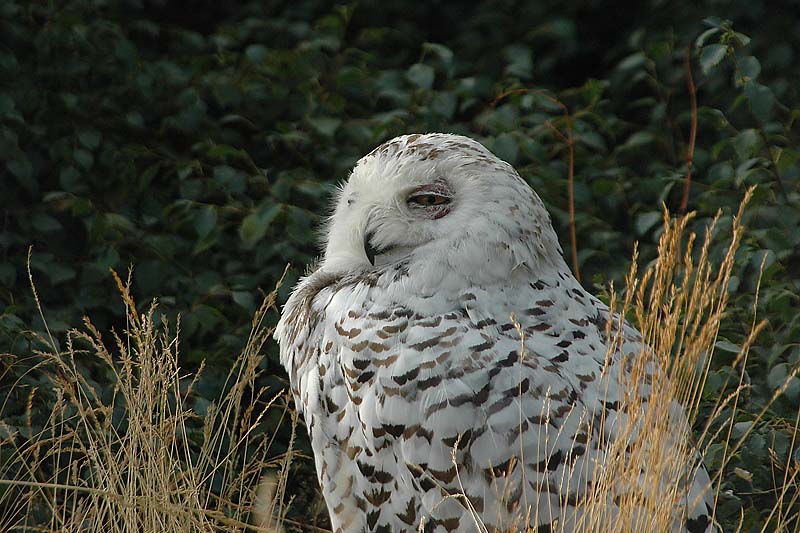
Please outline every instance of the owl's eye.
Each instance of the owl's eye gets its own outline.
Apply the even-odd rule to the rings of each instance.
[[[409,197],[407,201],[410,206],[417,207],[424,207],[439,206],[451,203],[451,198],[443,195],[426,193],[427,194],[416,194]]]

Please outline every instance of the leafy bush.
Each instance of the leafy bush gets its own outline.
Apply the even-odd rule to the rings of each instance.
[[[701,233],[719,209],[730,216],[749,185],[758,185],[744,221],[748,229],[737,255],[728,315],[716,344],[717,354],[704,395],[707,412],[734,372],[735,357],[753,322],[766,318],[767,326],[752,348],[731,439],[745,438],[739,451],[723,470],[719,514],[726,529],[761,530],[777,518],[769,512],[800,454],[794,434],[800,401],[800,333],[798,272],[800,261],[800,149],[798,144],[800,15],[786,10],[776,17],[768,2],[668,4],[653,0],[627,7],[624,16],[601,2],[376,3],[371,0],[332,8],[323,2],[166,3],[131,0],[69,0],[52,4],[7,0],[0,5],[0,148],[3,220],[0,235],[0,373],[8,427],[23,427],[30,392],[38,387],[30,417],[44,419],[54,398],[36,367],[43,339],[61,338],[87,314],[100,331],[125,329],[125,309],[109,296],[116,290],[107,269],[135,267],[133,295],[141,303],[158,296],[160,309],[171,318],[182,312],[182,366],[196,366],[206,359],[212,368],[199,388],[202,399],[218,397],[230,359],[244,348],[257,305],[291,263],[278,297],[280,301],[317,252],[314,236],[330,191],[362,155],[387,138],[412,131],[448,131],[472,135],[518,168],[547,203],[567,255],[571,255],[570,210],[574,210],[576,264],[584,283],[601,293],[609,280],[621,285],[636,240],[644,262],[654,259],[662,204],[697,211],[692,228]],[[274,345],[269,344],[260,382],[273,386],[284,384]],[[108,377],[95,361],[76,361],[93,387],[109,392]],[[29,289],[26,259],[32,244],[31,267],[47,319],[48,332]],[[724,449],[710,449],[705,460],[713,470],[723,464]],[[762,418],[756,416],[784,382],[786,388]],[[727,242],[711,248],[712,258],[721,259]],[[784,511],[797,523],[797,502]]]

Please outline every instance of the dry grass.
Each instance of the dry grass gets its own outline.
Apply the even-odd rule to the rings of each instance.
[[[51,336],[40,341],[51,348],[36,354],[41,360],[32,370],[46,376],[56,398],[45,425],[10,428],[0,421],[0,531],[208,531],[281,530],[285,517],[286,482],[293,451],[273,457],[268,453],[274,433],[263,433],[267,415],[271,416],[269,431],[277,431],[276,418],[290,425],[293,444],[297,415],[286,409],[283,393],[255,389],[264,345],[271,333],[264,325],[264,316],[275,304],[275,292],[267,296],[254,318],[248,343],[231,368],[223,396],[200,417],[186,403],[203,369],[193,377],[182,375],[178,363],[180,324],[155,323],[156,302],[140,315],[129,291],[129,286],[114,275],[127,312],[127,330],[106,340],[87,318],[82,329],[69,331],[61,350]],[[623,297],[612,298],[611,307],[620,318],[609,321],[607,333],[613,347],[622,342],[624,314],[639,327],[653,357],[632,356],[618,411],[628,414],[615,439],[608,439],[606,458],[589,472],[570,472],[594,480],[590,493],[580,502],[578,523],[561,522],[562,531],[669,531],[700,453],[713,443],[724,443],[725,463],[738,452],[748,433],[734,441],[731,436],[741,395],[746,388],[744,370],[751,345],[762,326],[755,320],[734,366],[740,375],[718,399],[710,417],[698,422],[701,394],[709,371],[719,328],[725,313],[734,255],[742,236],[741,209],[733,223],[731,243],[723,260],[715,266],[709,257],[713,225],[698,249],[695,235],[686,231],[691,215],[671,220],[666,213],[657,261],[639,276],[634,262]],[[789,531],[798,518],[782,514],[797,501],[800,490],[800,468],[786,464],[783,479],[776,480],[780,499],[771,516],[779,531]],[[74,364],[79,358],[94,358],[113,375],[113,394],[104,396]],[[713,478],[707,490],[717,496],[721,479]],[[28,398],[28,421],[38,392],[33,389]],[[677,405],[685,406],[688,422],[677,416]],[[699,439],[692,439],[692,426],[703,426]],[[618,510],[612,512],[608,496],[615,498]],[[767,410],[767,405],[749,428],[754,428]],[[642,387],[648,388],[649,401],[642,401]]]
[[[719,494],[722,471],[769,408],[765,405],[745,434],[735,441],[731,440],[731,431],[736,420],[742,393],[746,390],[745,369],[751,346],[766,323],[757,321],[754,307],[752,324],[740,351],[732,365],[739,379],[726,385],[706,420],[698,420],[702,392],[710,370],[720,325],[725,315],[729,296],[728,287],[734,265],[734,258],[743,234],[742,213],[752,194],[749,189],[733,222],[727,252],[719,264],[712,263],[709,252],[720,215],[716,216],[697,250],[697,235],[686,230],[693,214],[672,219],[665,210],[664,229],[659,241],[657,260],[638,277],[635,253],[623,300],[612,301],[612,309],[620,313],[616,325],[610,322],[608,333],[613,346],[622,342],[622,315],[628,315],[641,331],[644,343],[652,349],[652,358],[638,353],[621,389],[620,407],[628,416],[617,440],[608,442],[609,452],[604,463],[595,468],[593,494],[585,503],[581,531],[667,531],[672,529],[676,510],[692,505],[709,493],[715,501]],[[692,479],[699,465],[699,455],[715,442],[724,444],[723,467],[702,494],[686,494],[687,480]],[[774,531],[795,531],[797,521],[779,514],[796,499],[800,488],[796,464],[780,485],[782,491],[773,511],[778,518],[772,526]],[[619,513],[611,513],[607,502],[609,493],[618,501]],[[639,393],[640,386],[650,390],[647,402]],[[693,439],[691,428],[699,425],[704,429]],[[686,413],[686,423],[682,421],[681,406]],[[777,391],[771,401],[777,399],[781,391]],[[789,384],[792,373],[781,388]]]
[[[636,251],[623,298],[611,291],[610,314],[606,334],[610,340],[607,362],[623,343],[625,332],[623,316],[638,326],[648,351],[626,354],[628,371],[621,376],[618,413],[625,413],[613,421],[615,436],[602,443],[605,453],[601,462],[579,468],[576,463],[559,481],[561,487],[581,485],[592,479],[590,492],[578,502],[575,516],[562,512],[555,531],[623,532],[670,531],[676,526],[675,514],[708,496],[715,500],[719,495],[722,471],[799,369],[790,374],[769,403],[759,412],[746,432],[734,441],[731,437],[741,396],[746,389],[745,371],[749,350],[764,325],[754,318],[742,348],[732,366],[738,373],[738,381],[726,385],[708,417],[698,421],[702,392],[711,367],[717,337],[728,303],[728,287],[737,250],[743,234],[742,213],[753,192],[749,190],[733,223],[727,253],[718,265],[711,260],[709,253],[720,214],[714,219],[698,249],[696,235],[686,230],[693,214],[672,219],[666,210],[656,261],[638,276]],[[778,500],[771,512],[769,531],[797,531],[798,517],[784,515],[784,509],[793,507],[800,496],[800,465],[783,465],[783,478],[775,481]],[[701,492],[688,493],[687,487],[697,471],[703,451],[716,442],[724,445],[723,469]],[[502,524],[502,529],[519,530],[518,525],[538,516],[541,510],[522,506],[513,524]],[[581,421],[590,433],[592,413],[583,413]],[[699,436],[692,436],[692,427],[702,426]],[[489,531],[484,524],[479,523],[480,530]],[[792,428],[797,439],[798,424]]]
[[[698,493],[686,493],[700,465],[699,451],[719,439],[720,434],[709,431],[713,424],[724,430],[732,426],[736,415],[735,407],[743,388],[741,382],[718,399],[711,419],[707,420],[698,440],[693,439],[691,429],[697,419],[702,390],[708,374],[720,325],[728,303],[728,287],[734,260],[744,229],[741,223],[742,210],[751,196],[748,192],[733,223],[730,245],[721,263],[714,266],[708,256],[719,215],[714,219],[699,249],[695,251],[696,235],[686,231],[692,214],[671,220],[667,212],[664,216],[664,230],[659,241],[657,260],[638,277],[635,254],[623,301],[612,301],[612,309],[620,314],[607,325],[612,348],[622,345],[624,330],[621,316],[630,315],[641,333],[645,344],[652,350],[632,355],[629,374],[623,373],[619,411],[627,415],[616,439],[606,442],[608,453],[604,463],[595,467],[593,493],[585,503],[582,531],[666,531],[674,528],[676,510],[697,505],[706,495],[716,493],[713,482]],[[743,375],[749,348],[764,324],[754,322],[734,367]],[[729,405],[734,405],[724,421],[717,420]],[[609,494],[618,503],[613,512],[608,504]]]
[[[31,413],[38,390],[29,391],[27,429],[4,427],[0,471],[0,531],[36,531],[171,532],[204,531],[281,530],[274,517],[283,517],[284,490],[291,454],[270,458],[271,436],[261,429],[267,415],[290,423],[293,436],[296,421],[281,393],[254,389],[264,346],[271,332],[264,326],[264,317],[275,301],[275,293],[268,294],[254,318],[246,347],[236,359],[228,375],[224,395],[200,416],[186,405],[204,368],[193,376],[182,375],[178,363],[180,321],[171,329],[166,320],[155,323],[156,301],[143,314],[139,314],[130,292],[130,276],[125,284],[113,273],[127,313],[127,331],[121,336],[113,332],[106,340],[86,317],[83,329],[68,332],[63,351],[51,336],[40,341],[51,348],[35,354],[41,361],[29,371],[45,376],[44,386],[52,388],[56,398],[46,423],[38,428]],[[113,376],[113,394],[105,394],[77,369],[76,360],[93,358]],[[259,499],[256,493],[261,475],[278,470],[279,475],[262,479]]]

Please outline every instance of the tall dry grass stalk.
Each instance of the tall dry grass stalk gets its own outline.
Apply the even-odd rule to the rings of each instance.
[[[748,434],[733,442],[731,436],[742,392],[746,389],[745,370],[750,348],[765,324],[754,319],[741,349],[732,366],[738,373],[738,382],[730,383],[716,399],[711,415],[704,420],[698,420],[703,389],[710,370],[719,329],[727,308],[734,257],[743,236],[742,214],[753,193],[751,188],[745,195],[737,215],[733,218],[729,245],[722,261],[714,265],[709,252],[721,214],[714,218],[698,248],[696,234],[686,230],[693,214],[672,218],[665,209],[663,232],[659,240],[657,260],[638,276],[636,251],[622,299],[612,296],[611,309],[618,314],[606,325],[612,351],[622,345],[624,332],[623,317],[629,316],[642,333],[646,353],[631,354],[628,374],[623,374],[619,410],[626,415],[616,438],[608,440],[605,461],[594,468],[591,495],[581,504],[582,522],[577,525],[580,531],[669,531],[675,527],[676,509],[691,508],[709,494],[715,502],[720,490],[722,469],[699,493],[686,490],[700,465],[703,452],[713,443],[724,442],[723,468],[739,450]],[[791,478],[784,479],[783,490],[773,512],[780,513],[784,503],[797,496],[799,486],[796,471]],[[794,530],[788,521],[778,519],[776,532]],[[766,411],[765,406],[749,429],[755,427]],[[617,507],[612,510],[608,504],[608,495],[612,495]],[[693,438],[692,427],[702,426],[699,436]]]
[[[155,323],[156,301],[141,315],[130,293],[130,273],[126,283],[112,272],[126,309],[127,329],[123,335],[112,332],[108,341],[86,317],[83,329],[67,332],[64,350],[59,350],[52,337],[40,340],[51,349],[36,353],[42,360],[32,370],[43,376],[44,385],[52,386],[56,399],[44,427],[4,428],[0,469],[0,531],[133,532],[241,531],[246,530],[279,531],[286,476],[291,454],[270,457],[271,436],[257,430],[267,415],[290,424],[293,436],[296,420],[286,408],[281,395],[254,388],[265,343],[271,331],[265,327],[264,317],[275,301],[275,292],[268,295],[255,315],[247,344],[230,369],[222,397],[210,405],[204,417],[192,411],[186,402],[204,369],[193,377],[182,374],[178,364],[180,320],[172,330],[166,319]],[[76,360],[93,358],[113,376],[113,393],[99,391],[88,377],[81,374]],[[261,485],[270,487],[270,496],[253,509],[260,477],[268,470],[282,472],[273,482],[266,478]],[[37,390],[30,391],[28,421],[33,418],[30,413]]]
[[[748,192],[732,225],[731,242],[721,264],[713,265],[709,258],[709,249],[720,214],[713,220],[698,251],[694,250],[697,236],[687,230],[692,214],[673,219],[664,211],[664,230],[659,240],[657,260],[638,277],[636,251],[622,301],[612,299],[611,308],[617,315],[608,322],[607,333],[612,351],[622,346],[624,331],[623,317],[631,314],[640,331],[645,347],[641,353],[630,354],[627,373],[622,373],[618,411],[625,414],[615,439],[608,439],[606,460],[595,468],[591,497],[584,502],[584,530],[593,531],[669,531],[675,526],[676,510],[696,505],[715,490],[712,483],[699,492],[690,492],[689,488],[701,463],[702,449],[719,436],[708,433],[709,424],[696,442],[690,430],[696,421],[702,390],[708,374],[719,329],[728,301],[728,286],[737,250],[744,230],[741,224],[742,210],[751,196]],[[763,325],[754,322],[736,365],[742,373],[750,346]],[[742,387],[738,386],[718,400],[712,419],[720,415],[726,405],[736,404]],[[617,504],[613,510],[607,504],[609,494]]]

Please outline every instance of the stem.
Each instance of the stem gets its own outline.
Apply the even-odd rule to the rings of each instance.
[[[565,109],[567,132],[568,160],[568,195],[571,248],[573,267],[576,279],[580,282],[580,277],[577,254],[577,244],[575,218],[574,197],[574,145],[572,131],[571,118],[567,109]]]
[[[548,128],[567,145],[568,153],[568,199],[570,232],[572,263],[573,269],[576,278],[580,283],[580,276],[577,255],[577,244],[575,220],[574,197],[574,145],[572,125],[572,118],[567,107],[564,103],[541,90],[537,90],[524,88],[519,88],[506,91],[497,96],[489,105],[494,108],[499,102],[511,95],[518,94],[534,93],[539,95],[559,106],[563,111],[566,124],[566,136],[548,120],[543,123]]]

